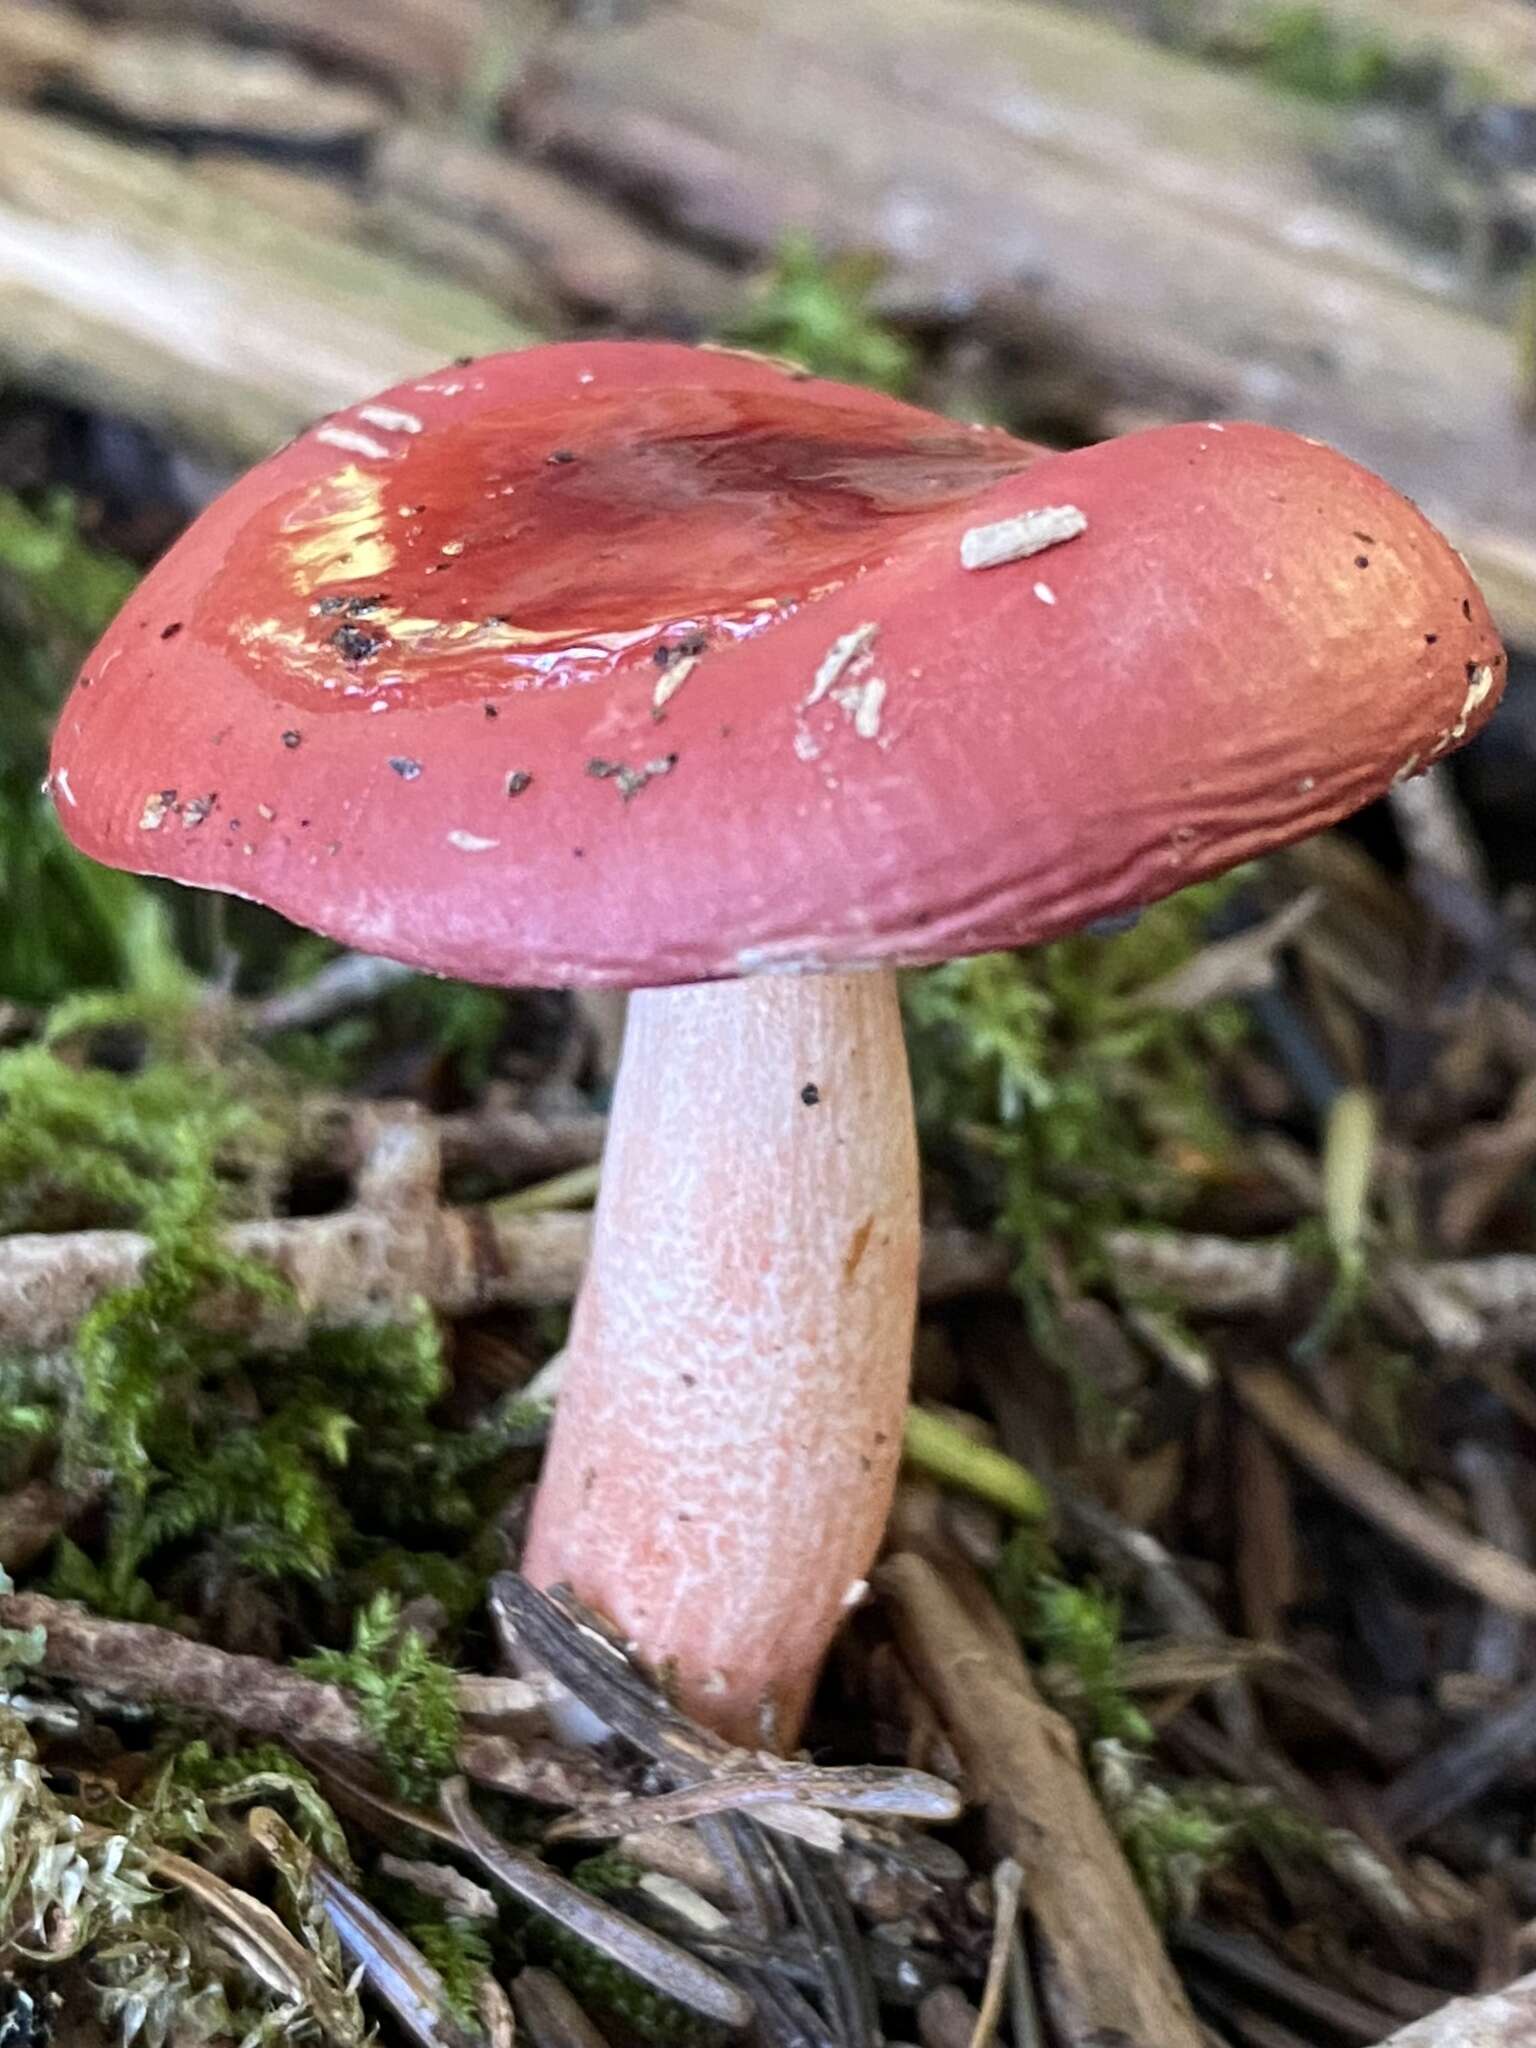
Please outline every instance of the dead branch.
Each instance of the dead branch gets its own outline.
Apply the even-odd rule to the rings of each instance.
[[[574,1212],[516,1213],[493,1203],[481,1207],[381,1210],[359,1206],[321,1217],[256,1221],[232,1226],[224,1238],[230,1252],[277,1273],[292,1293],[287,1305],[240,1295],[208,1305],[209,1324],[239,1332],[261,1349],[291,1347],[309,1326],[344,1326],[407,1318],[421,1301],[450,1318],[505,1306],[533,1307],[567,1303],[576,1292],[589,1248],[591,1218]],[[151,1249],[147,1238],[125,1230],[18,1235],[0,1241],[0,1345],[42,1352],[66,1347],[81,1319],[103,1295],[134,1283]],[[976,1233],[945,1228],[926,1234],[921,1278],[926,1298],[939,1299],[1002,1285],[1010,1262],[1005,1247]]]
[[[1075,1736],[1066,1721],[1039,1701],[1018,1651],[980,1623],[932,1564],[905,1552],[882,1565],[875,1583],[889,1605],[899,1648],[936,1707],[960,1756],[973,1798],[986,1807],[994,1851],[1015,1858],[1024,1872],[1026,1905],[1043,1951],[1048,2002],[1065,2040],[1085,2048],[1090,2041],[1122,2041],[1130,2048],[1199,2048],[1200,2035],[1155,1928],[1083,1769]]]
[[[5,106],[5,150],[0,156],[0,286],[7,313],[0,335],[0,371],[13,381],[137,420],[222,460],[254,460],[316,418],[369,392],[457,357],[519,345],[531,338],[480,297],[378,253],[277,216],[233,192],[199,180],[173,157],[106,139],[79,126]]]
[[[0,1627],[45,1630],[46,1645],[40,1669],[46,1676],[122,1700],[171,1706],[207,1714],[249,1734],[273,1737],[293,1747],[340,1752],[373,1762],[380,1752],[346,1691],[259,1658],[223,1651],[155,1626],[107,1620],[69,1603],[30,1593],[0,1595]],[[538,1802],[569,1803],[572,1783],[558,1765],[548,1771],[538,1743],[523,1748],[498,1734],[468,1733],[460,1743],[460,1766],[478,1781]],[[479,1703],[471,1688],[470,1706]]]
[[[741,285],[723,268],[645,230],[619,208],[548,169],[498,151],[445,139],[439,132],[396,127],[374,155],[371,168],[372,207],[383,218],[401,204],[418,207],[433,218],[459,221],[486,232],[521,256],[560,300],[588,314],[599,313],[634,329],[661,324],[680,333],[700,335],[718,330],[741,295]]]

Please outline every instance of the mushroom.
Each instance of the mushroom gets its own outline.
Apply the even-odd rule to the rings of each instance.
[[[252,897],[350,945],[478,982],[634,989],[593,1241],[524,1565],[537,1582],[565,1582],[629,1636],[695,1713],[739,1740],[791,1745],[827,1646],[874,1557],[894,1485],[907,1391],[919,1235],[915,1144],[894,969],[1043,940],[1125,911],[1332,823],[1463,742],[1492,712],[1505,669],[1490,619],[1458,555],[1386,484],[1320,445],[1256,425],[1173,426],[1058,455],[744,354],[645,343],[565,343],[426,376],[326,419],[235,484],[141,583],[82,675],[57,728],[50,785],[69,836],[100,861]]]

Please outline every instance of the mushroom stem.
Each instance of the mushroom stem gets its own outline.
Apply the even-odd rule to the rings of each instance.
[[[910,1087],[894,975],[869,972],[643,991],[633,996],[611,1120],[591,1260],[574,1312],[561,1400],[534,1511],[523,1569],[539,1585],[564,1584],[620,1628],[694,1716],[748,1746],[792,1746],[829,1643],[875,1557],[890,1505],[900,1452],[915,1311],[919,1225],[917,1158]]]

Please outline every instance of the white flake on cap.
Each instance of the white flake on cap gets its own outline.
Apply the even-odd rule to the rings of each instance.
[[[1065,505],[1038,508],[1005,520],[967,530],[960,541],[961,567],[970,570],[985,569],[1024,559],[1083,534],[1088,524],[1085,514],[1076,506]]]
[[[391,452],[387,447],[369,436],[351,429],[328,423],[316,431],[315,439],[340,450],[374,459],[386,459]]]
[[[464,830],[455,829],[446,834],[447,842],[458,850],[468,853],[476,853],[492,850],[500,845],[499,839],[479,836]]]
[[[879,623],[871,621],[857,626],[834,641],[817,668],[810,691],[803,703],[803,708],[810,708],[818,704],[855,664],[869,655],[879,631]]]
[[[695,655],[685,655],[674,658],[663,671],[653,690],[652,709],[654,714],[659,714],[688,678],[698,664],[699,657]]]
[[[861,683],[855,683],[833,692],[834,699],[846,712],[857,736],[867,740],[879,738],[882,711],[887,689],[885,681],[876,675]]]
[[[376,404],[368,404],[358,408],[358,418],[386,431],[399,432],[413,435],[422,432],[423,423],[415,414],[399,409]]]

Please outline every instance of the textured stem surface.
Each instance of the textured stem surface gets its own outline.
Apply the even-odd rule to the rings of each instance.
[[[918,1243],[917,1163],[911,1099],[894,977],[874,972],[640,992],[633,998],[610,1130],[591,1260],[574,1314],[562,1395],[523,1566],[537,1584],[565,1583],[632,1637],[647,1660],[670,1675],[680,1704],[736,1741],[777,1746],[792,1744],[827,1646],[874,1557],[888,1511],[900,1449],[915,1308]]]

